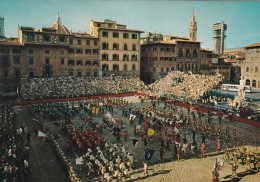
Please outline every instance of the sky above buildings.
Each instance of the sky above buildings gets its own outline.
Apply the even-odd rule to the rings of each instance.
[[[231,48],[242,47],[251,44],[260,42],[260,1],[182,1],[160,0],[0,0],[0,16],[5,16],[5,33],[6,37],[18,37],[18,26],[25,26],[34,27],[39,30],[42,27],[50,27],[55,21],[58,11],[61,18],[61,22],[70,30],[74,32],[85,32],[89,33],[89,27],[88,25],[90,20],[100,21],[107,18],[114,20],[121,24],[126,24],[128,28],[142,30],[146,32],[152,32],[161,33],[165,35],[188,36],[189,24],[191,18],[193,6],[195,13],[195,17],[197,24],[197,40],[202,41],[202,47],[214,50],[214,43],[212,27],[213,23],[225,22],[227,25],[225,44],[225,48]],[[142,36],[146,35],[143,32]]]

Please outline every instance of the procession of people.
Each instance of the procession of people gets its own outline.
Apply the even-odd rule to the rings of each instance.
[[[200,99],[205,94],[217,86],[222,79],[221,77],[190,74],[178,72],[171,72],[159,81],[147,86],[138,78],[112,76],[103,78],[61,77],[39,78],[22,78],[20,95],[26,100],[58,99],[54,102],[35,103],[28,106],[29,110],[34,118],[32,122],[36,122],[42,126],[42,131],[48,132],[47,136],[52,135],[51,141],[69,170],[74,177],[77,172],[77,180],[83,178],[93,179],[99,176],[102,181],[119,181],[131,179],[131,174],[134,169],[144,166],[144,174],[149,176],[148,165],[160,162],[163,163],[176,160],[180,161],[195,157],[205,158],[209,155],[218,155],[223,154],[225,161],[231,164],[232,177],[237,178],[236,171],[239,165],[245,165],[247,171],[259,171],[259,153],[245,152],[242,144],[237,136],[236,129],[229,127],[228,123],[232,120],[229,115],[207,109],[202,111],[196,106],[183,107],[177,104],[176,97],[182,97],[192,101]],[[22,125],[17,131],[18,141],[23,142],[22,147],[30,147],[30,132],[24,133]],[[73,101],[60,102],[58,98],[84,97],[88,98],[95,95],[100,97],[96,99],[80,99]],[[144,93],[131,98],[115,96],[121,93]],[[23,160],[23,168],[30,173],[28,160],[22,152]],[[219,166],[212,171],[213,180],[218,181],[218,175]],[[35,129],[35,137],[40,133]],[[103,96],[113,94],[113,97]],[[22,141],[26,138],[26,143]]]

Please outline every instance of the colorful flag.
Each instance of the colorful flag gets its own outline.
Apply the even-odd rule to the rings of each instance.
[[[213,168],[216,168],[216,170],[221,170],[223,168],[224,164],[224,160],[219,158],[216,158],[216,160],[214,162]]]
[[[151,128],[149,128],[147,132],[148,137],[149,136],[152,136],[153,135],[155,131]]]
[[[92,113],[95,114],[95,109],[97,108],[93,107],[92,108]]]
[[[97,108],[96,106],[95,114],[98,114],[99,110],[98,106]]]
[[[147,148],[146,151],[145,156],[145,160],[150,160],[152,157],[155,151],[156,150],[151,150]]]

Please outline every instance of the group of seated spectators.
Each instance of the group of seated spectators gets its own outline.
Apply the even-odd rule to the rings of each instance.
[[[21,78],[21,90],[20,92],[24,100],[48,99],[53,98],[63,98],[76,97],[97,95],[118,94],[123,93],[127,93],[140,92],[145,90],[145,85],[139,78],[135,77],[123,77],[119,76],[115,77],[114,75],[110,77],[101,78],[87,77],[56,77],[34,78]]]
[[[150,94],[157,97],[166,96],[168,97],[172,95],[180,97],[183,97],[193,99],[198,99],[206,93],[216,87],[223,78],[224,77],[218,76],[207,75],[191,74],[186,74],[183,72],[177,71],[173,71],[175,72],[169,72],[165,77],[150,85],[149,84]]]

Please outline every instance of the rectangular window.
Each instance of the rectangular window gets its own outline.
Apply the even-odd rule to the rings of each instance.
[[[33,54],[34,52],[34,50],[33,49],[29,49],[29,54]]]
[[[157,48],[155,46],[153,49],[153,52],[157,51]]]
[[[74,75],[73,71],[70,71],[69,74],[69,76],[73,76]]]
[[[31,33],[28,33],[27,36],[27,41],[35,41],[35,35]]]
[[[78,72],[77,76],[80,77],[82,76],[82,72]]]
[[[68,54],[74,54],[74,49],[70,49],[72,48],[68,49]]]
[[[43,41],[48,42],[52,41],[51,40],[50,35],[44,35],[43,37]]]
[[[64,36],[60,36],[59,39],[59,40],[61,43],[65,43],[65,37]]]
[[[132,34],[132,39],[137,39],[137,34]]]
[[[68,60],[68,66],[74,66],[74,60]]]
[[[98,41],[94,40],[94,46],[97,46],[97,42]]]
[[[50,64],[49,63],[49,59],[46,59],[46,65]]]
[[[98,49],[93,49],[93,54],[98,54]]]
[[[91,66],[91,60],[86,60],[85,62],[85,66]]]
[[[113,54],[113,61],[118,61],[119,59],[119,54]]]
[[[1,51],[3,53],[9,53],[10,51],[10,49],[6,48],[2,48]]]
[[[61,65],[64,65],[64,59],[61,59]]]
[[[71,44],[73,44],[73,39],[69,39],[69,44],[73,45]]]
[[[14,57],[13,62],[14,60],[14,64],[20,64],[20,58],[18,57]]]
[[[129,34],[127,33],[123,33],[123,37],[124,39],[128,39],[129,38]]]
[[[15,70],[15,77],[20,77],[20,70]]]
[[[81,60],[77,60],[76,63],[77,66],[83,66],[83,64]]]
[[[48,56],[49,54],[49,50],[46,50],[45,52]]]
[[[14,49],[12,50],[13,54],[21,54],[21,49]]]
[[[77,44],[80,45],[81,45],[81,40],[77,40]]]
[[[59,52],[61,53],[59,54],[64,55],[64,51],[63,50]]]
[[[8,77],[8,70],[4,70],[4,77]]]
[[[88,45],[90,45],[90,40],[86,40],[86,45],[90,46]]]
[[[132,55],[131,57],[131,61],[137,61],[137,55]]]
[[[108,43],[102,43],[102,49],[107,50],[108,50]]]
[[[94,61],[93,64],[94,66],[98,66],[98,61]]]
[[[32,65],[33,65],[34,61],[33,58],[30,58],[29,60],[29,64]]]
[[[85,49],[85,54],[91,54],[91,49]]]
[[[129,59],[129,55],[124,54],[123,57],[123,61],[128,61]]]
[[[86,72],[86,76],[89,77],[90,77],[90,72]]]
[[[119,38],[119,33],[117,32],[113,32],[113,38]]]
[[[108,37],[108,32],[104,31],[102,33],[102,37]]]
[[[82,54],[83,53],[82,49],[76,49],[76,54]]]
[[[102,60],[108,60],[108,54],[102,54]]]

